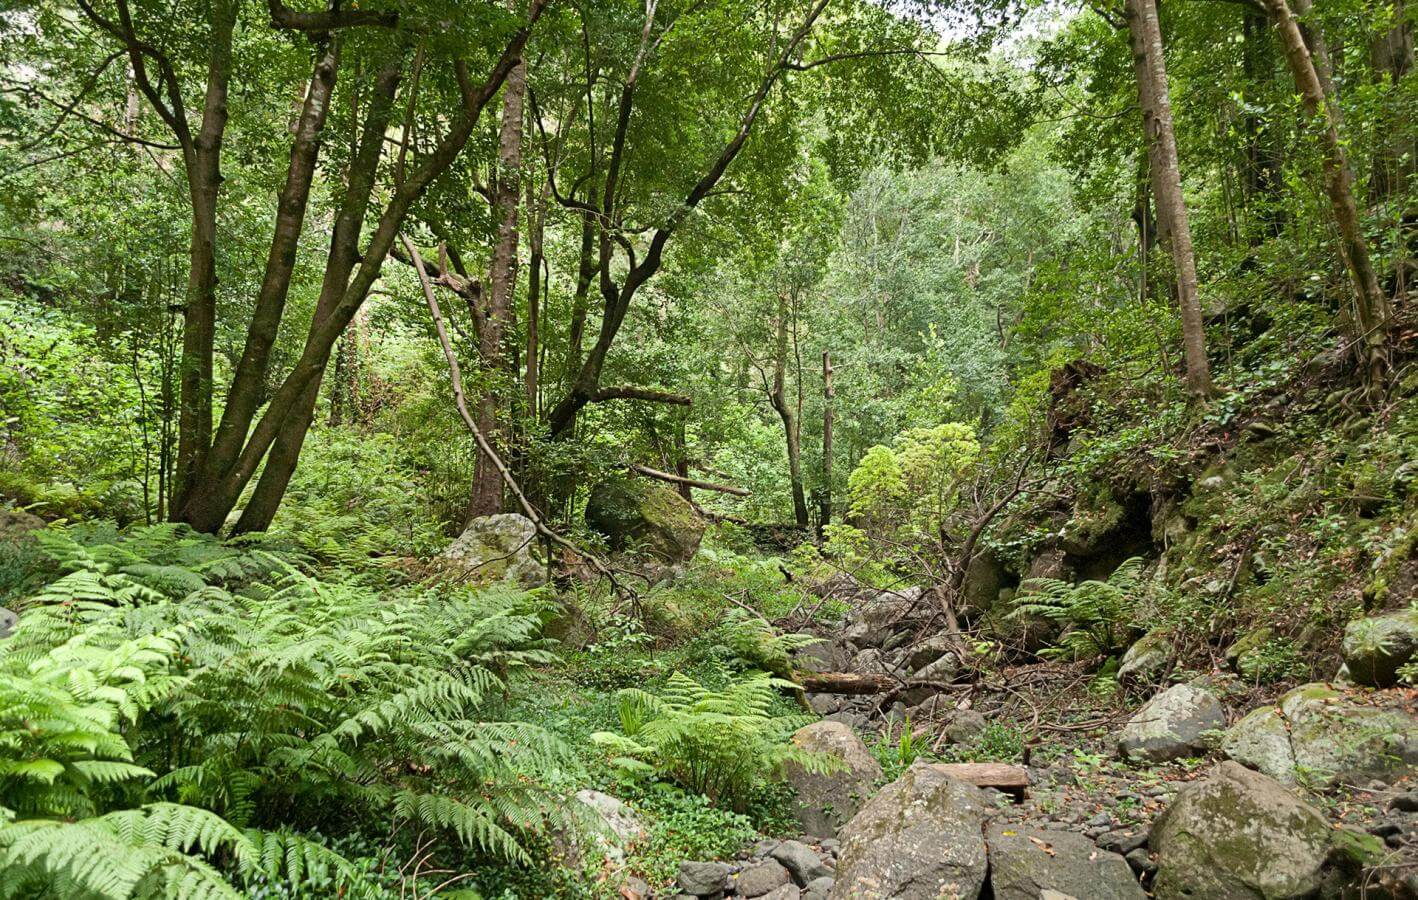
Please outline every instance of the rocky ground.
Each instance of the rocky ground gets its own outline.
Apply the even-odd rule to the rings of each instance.
[[[798,744],[844,761],[831,775],[790,770],[802,837],[748,848],[734,860],[686,860],[679,873],[677,900],[733,896],[804,900],[977,898],[1001,900],[1128,898],[1418,897],[1418,723],[1413,690],[1357,684],[1391,677],[1394,659],[1366,660],[1355,650],[1334,682],[1257,689],[1227,670],[1205,673],[1177,682],[1151,675],[1134,652],[1126,697],[1097,695],[1087,665],[1039,663],[973,671],[958,648],[928,628],[916,592],[883,593],[855,604],[848,620],[823,630],[826,641],[801,653],[797,663],[805,673],[827,674],[854,693],[809,693],[806,699],[825,718],[798,733]],[[890,779],[863,739],[900,741],[907,726],[912,734]]]

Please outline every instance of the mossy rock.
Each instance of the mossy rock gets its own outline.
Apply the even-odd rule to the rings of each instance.
[[[1165,673],[1173,652],[1171,633],[1165,629],[1154,629],[1135,642],[1125,653],[1117,670],[1118,681],[1126,685],[1158,683]]]
[[[1274,629],[1267,626],[1263,626],[1248,631],[1228,648],[1225,654],[1225,659],[1228,667],[1237,672],[1242,672],[1246,655],[1261,649],[1275,637]]]
[[[618,552],[637,550],[670,564],[688,561],[698,549],[705,530],[705,523],[688,501],[666,486],[640,479],[616,479],[603,481],[594,486],[586,507],[585,519],[588,526],[605,536],[611,549]]]
[[[1355,683],[1380,687],[1390,687],[1398,682],[1398,670],[1418,654],[1418,610],[1410,608],[1384,615],[1352,620],[1345,630],[1342,648],[1345,663]]]

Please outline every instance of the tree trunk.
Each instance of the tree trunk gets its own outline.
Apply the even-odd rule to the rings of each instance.
[[[506,457],[507,436],[500,393],[511,380],[509,356],[504,343],[508,334],[517,275],[521,190],[520,175],[526,77],[525,63],[519,62],[508,75],[504,86],[497,169],[493,187],[493,206],[498,228],[488,276],[489,289],[479,329],[479,347],[486,388],[477,401],[477,427],[499,458]],[[472,490],[464,518],[464,524],[475,518],[501,512],[503,485],[501,473],[486,453],[478,452]]]
[[[779,292],[773,382],[769,398],[771,404],[781,419],[785,433],[789,473],[795,520],[798,525],[807,526],[809,521],[801,470],[800,430],[794,409],[787,401],[785,386],[788,348],[788,300],[786,292]]]
[[[1250,242],[1254,245],[1265,237],[1278,235],[1283,224],[1285,214],[1280,198],[1282,158],[1275,140],[1266,136],[1263,117],[1259,111],[1259,98],[1248,104],[1245,119],[1244,199],[1261,226],[1259,230],[1251,229]],[[1269,23],[1263,12],[1246,7],[1243,11],[1242,56],[1243,75],[1247,86],[1258,85],[1270,77],[1274,62],[1267,33]]]
[[[534,204],[530,182],[528,186],[529,214],[532,218],[529,229],[528,306],[526,345],[525,396],[525,414],[530,428],[539,419],[540,337],[540,306],[543,280],[544,252],[544,232],[549,191],[549,182],[545,182]]]
[[[824,350],[822,356],[823,392],[822,480],[819,505],[819,528],[818,537],[822,538],[822,529],[831,524],[833,507],[833,444],[834,402],[835,394],[832,380],[833,372],[829,350]]]
[[[1370,189],[1371,204],[1382,208],[1386,227],[1392,228],[1395,234],[1395,253],[1391,296],[1400,297],[1407,294],[1414,264],[1415,250],[1418,246],[1418,213],[1409,197],[1418,160],[1418,144],[1415,140],[1411,122],[1401,116],[1389,115],[1379,124],[1381,134],[1374,158]],[[1372,49],[1373,68],[1385,91],[1393,95],[1414,66],[1415,56],[1413,29],[1407,18],[1405,0],[1393,0],[1393,26],[1377,38]]]
[[[1194,397],[1207,397],[1213,392],[1209,362],[1206,355],[1204,325],[1200,306],[1198,281],[1187,208],[1183,194],[1160,26],[1155,0],[1127,0],[1126,12],[1139,90],[1153,191],[1158,209],[1158,219],[1167,222],[1160,235],[1172,253],[1175,269],[1177,297],[1182,325],[1186,391]]]
[[[181,508],[203,469],[211,442],[212,426],[213,366],[216,312],[216,207],[221,180],[220,159],[227,117],[227,90],[232,68],[232,46],[237,4],[229,0],[213,3],[206,95],[200,131],[184,150],[192,215],[189,274],[179,372],[178,450],[175,465],[175,494],[169,506],[173,511]],[[140,65],[141,52],[132,52],[135,67]],[[183,123],[178,134],[186,133]],[[186,115],[180,108],[175,115]]]
[[[1312,118],[1321,119],[1321,139],[1325,155],[1324,182],[1340,236],[1341,255],[1349,271],[1355,290],[1355,334],[1363,373],[1371,385],[1381,383],[1388,373],[1388,332],[1390,313],[1389,303],[1380,286],[1353,192],[1354,177],[1339,131],[1340,119],[1329,74],[1328,55],[1317,27],[1312,32],[1313,55],[1286,0],[1262,0],[1275,24],[1278,36],[1305,110]]]

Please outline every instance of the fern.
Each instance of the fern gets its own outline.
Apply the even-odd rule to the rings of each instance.
[[[1138,588],[1145,560],[1135,557],[1122,562],[1106,581],[1089,580],[1076,585],[1054,579],[1042,578],[1025,581],[1010,617],[1040,616],[1063,624],[1066,629],[1053,655],[1065,654],[1080,659],[1112,654],[1124,649],[1133,630]]]
[[[745,669],[762,671],[784,679],[790,678],[792,674],[791,654],[796,650],[819,643],[821,639],[811,635],[777,633],[769,623],[740,609],[729,610],[720,629],[723,641],[732,654],[735,662]]]
[[[438,834],[475,855],[523,863],[526,835],[563,822],[559,804],[542,779],[560,769],[570,751],[555,737],[527,723],[496,721],[513,673],[553,659],[551,644],[540,636],[542,600],[507,588],[486,591],[438,586],[408,588],[392,599],[355,580],[327,581],[313,577],[294,559],[257,541],[230,547],[172,525],[118,534],[109,530],[52,530],[45,541],[62,574],[30,596],[14,633],[0,647],[0,896],[34,896],[40,887],[63,896],[233,896],[234,885],[283,877],[298,881],[315,867],[353,886],[359,873],[338,854],[300,835],[303,829],[346,830],[354,823],[395,823]]]
[[[741,811],[764,781],[781,774],[785,765],[792,761],[812,771],[824,772],[834,768],[832,758],[802,750],[788,740],[794,731],[811,721],[808,716],[775,716],[772,711],[779,701],[778,690],[794,688],[794,683],[758,672],[736,680],[723,690],[714,691],[678,672],[671,675],[662,694],[654,694],[638,689],[624,689],[617,694],[621,733],[597,732],[590,739],[610,753],[611,762],[629,774],[657,776]]]

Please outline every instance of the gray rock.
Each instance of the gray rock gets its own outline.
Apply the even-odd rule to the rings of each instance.
[[[969,620],[984,614],[994,604],[1003,585],[1006,572],[1003,563],[993,550],[986,548],[973,556],[966,568],[956,611],[962,618]]]
[[[1128,686],[1157,683],[1165,673],[1173,652],[1169,633],[1159,629],[1154,629],[1132,644],[1123,656],[1117,674],[1119,682]]]
[[[610,859],[623,863],[626,849],[645,836],[644,826],[628,806],[613,796],[595,790],[581,790],[576,793],[575,798],[593,811],[603,828],[594,836],[597,844]]]
[[[985,795],[977,788],[947,775],[938,767],[919,761],[869,801],[841,833],[842,845],[832,896],[833,900],[935,900],[942,897],[976,900],[985,882],[987,859],[981,826],[989,808]]]
[[[1135,850],[1146,846],[1148,842],[1148,832],[1144,829],[1122,829],[1106,832],[1097,839],[1098,846],[1105,850],[1126,856]]]
[[[905,667],[908,672],[914,673],[925,668],[952,651],[952,642],[945,634],[937,634],[909,648],[905,661]]]
[[[795,884],[787,884],[779,887],[767,894],[763,896],[762,900],[801,900],[802,895],[800,889]]]
[[[784,885],[790,884],[792,880],[790,873],[781,863],[773,859],[768,859],[745,868],[737,877],[733,884],[735,893],[740,896],[748,898],[760,897]]]
[[[1275,637],[1274,629],[1266,626],[1262,626],[1248,631],[1228,648],[1225,654],[1225,660],[1229,668],[1236,672],[1242,672],[1246,660],[1263,647]]]
[[[1393,613],[1354,620],[1346,627],[1342,645],[1343,657],[1351,678],[1358,684],[1387,687],[1397,684],[1397,670],[1412,659],[1418,648],[1418,610],[1408,608]]]
[[[610,548],[615,551],[640,550],[663,562],[676,563],[687,561],[697,552],[705,530],[705,523],[689,502],[667,486],[638,479],[603,480],[592,488],[585,511],[586,524],[606,537]]]
[[[678,870],[677,883],[682,891],[697,897],[715,897],[723,894],[728,888],[731,869],[727,864],[719,862],[686,861],[681,863]]]
[[[826,716],[839,711],[845,706],[846,699],[843,695],[820,693],[808,695],[809,704],[813,711],[819,715]]]
[[[1147,848],[1137,848],[1126,854],[1125,858],[1129,866],[1139,877],[1151,875],[1157,871],[1157,864],[1152,860]]]
[[[833,877],[829,876],[823,876],[813,880],[805,885],[804,890],[809,893],[815,893],[825,898],[831,893],[835,881]]]
[[[648,900],[651,896],[651,890],[647,881],[632,875],[627,877],[622,887],[622,896],[627,900]]]
[[[0,638],[8,637],[12,632],[18,620],[18,615],[14,612],[6,608],[0,608]]]
[[[1153,828],[1151,841],[1158,868],[1152,890],[1157,900],[1270,900],[1311,897],[1319,893],[1330,848],[1330,827],[1322,814],[1298,799],[1276,781],[1233,762],[1223,762],[1207,777],[1187,785]]]
[[[1302,778],[1322,786],[1407,774],[1418,761],[1418,720],[1402,709],[1366,707],[1326,684],[1314,683],[1295,688],[1274,704],[1250,712],[1227,731],[1220,748],[1227,757],[1291,786]]]
[[[546,566],[538,557],[539,548],[535,526],[527,517],[514,513],[504,513],[472,519],[460,536],[440,554],[440,558],[480,583],[505,581],[525,587],[535,587],[546,583]]]
[[[786,867],[798,885],[804,885],[815,879],[832,874],[832,870],[824,864],[815,851],[804,843],[794,840],[786,840],[779,844],[771,853],[771,857]]]
[[[862,650],[853,657],[849,667],[849,671],[866,674],[894,674],[900,676],[904,676],[900,669],[890,663],[885,653],[881,650],[873,647]]]
[[[793,659],[794,667],[800,670],[812,672],[833,672],[845,670],[850,661],[851,655],[842,645],[832,641],[822,641],[798,650]]]
[[[1123,729],[1118,742],[1118,751],[1121,756],[1135,762],[1160,762],[1199,754],[1206,749],[1204,733],[1225,728],[1224,708],[1211,692],[1195,685],[1183,684],[1174,686],[1154,697],[1137,712]]]
[[[792,761],[785,768],[785,780],[796,793],[795,816],[805,832],[817,835],[831,836],[862,807],[882,773],[881,767],[851,727],[838,722],[822,721],[805,726],[793,735],[793,743],[804,750],[818,754],[841,763],[831,772],[813,772]]]
[[[930,681],[949,681],[954,677],[959,667],[959,663],[955,654],[952,652],[944,654],[911,675],[915,679]]]
[[[1145,900],[1145,895],[1124,858],[1118,854],[1099,849],[1093,842],[1079,834],[1063,831],[1045,831],[1011,825],[993,825],[987,832],[991,886],[995,900],[1036,900],[1045,889],[1092,900]]]
[[[987,719],[980,713],[973,710],[963,710],[957,712],[952,716],[944,729],[944,733],[948,741],[955,744],[971,744],[982,734],[988,725]]]

